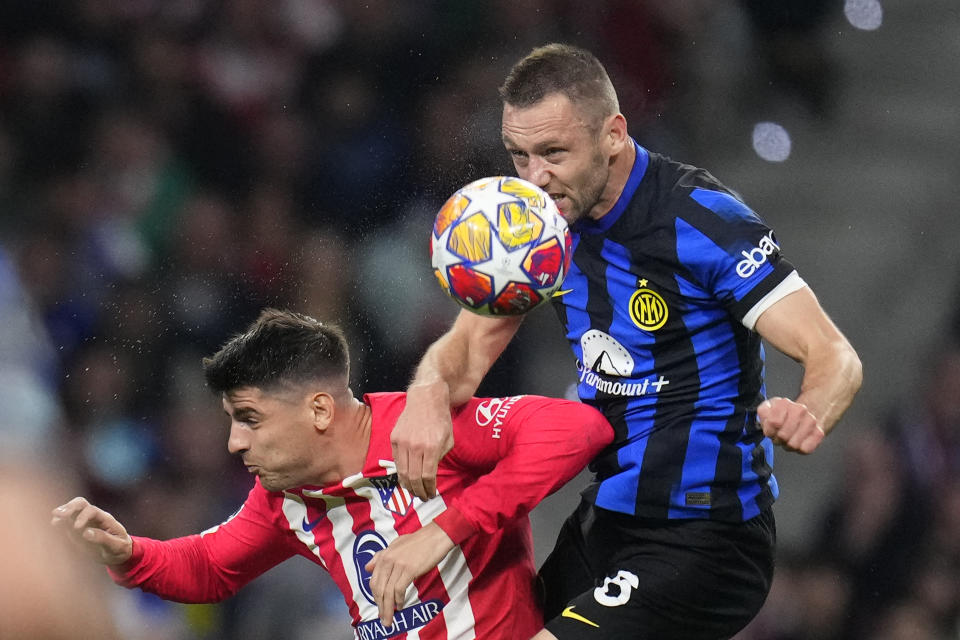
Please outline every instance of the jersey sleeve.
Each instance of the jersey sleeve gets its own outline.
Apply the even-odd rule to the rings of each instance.
[[[461,493],[435,521],[457,545],[476,531],[492,532],[502,528],[505,522],[527,513],[541,501],[575,476],[613,439],[613,429],[599,411],[579,402],[531,396],[520,396],[511,398],[474,399],[460,410],[454,421],[455,446],[448,456],[461,473],[476,474],[479,478]]]
[[[677,206],[681,214],[676,217],[677,258],[702,288],[718,300],[748,328],[752,329],[761,312],[781,298],[806,285],[791,264],[782,257],[779,243],[773,231],[751,209],[735,196],[723,190],[698,187],[690,190]]]
[[[268,492],[257,482],[240,510],[223,523],[200,534],[163,541],[133,536],[133,555],[123,566],[107,568],[116,583],[129,588],[137,587],[166,599],[186,603],[207,603],[218,602],[235,594],[238,590],[256,577],[294,554],[292,549],[286,542],[283,531],[276,526],[268,500]]]

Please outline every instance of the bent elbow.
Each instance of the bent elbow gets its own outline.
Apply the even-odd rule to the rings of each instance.
[[[863,380],[863,370],[862,363],[858,356],[854,353],[855,365],[855,374],[853,378],[854,383],[854,391],[856,392],[861,388]]]
[[[844,368],[845,374],[850,390],[851,396],[857,393],[862,386],[863,378],[863,367],[862,362],[858,355],[849,342],[844,341],[844,349],[845,353],[844,358],[845,365]]]

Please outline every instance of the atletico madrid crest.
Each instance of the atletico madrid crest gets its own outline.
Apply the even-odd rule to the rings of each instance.
[[[378,478],[370,478],[371,483],[375,486],[381,498],[383,504],[386,509],[400,516],[405,516],[412,503],[413,498],[409,491],[400,486],[396,474],[392,474],[387,476]]]

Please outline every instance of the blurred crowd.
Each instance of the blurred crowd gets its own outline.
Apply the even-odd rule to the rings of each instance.
[[[427,255],[428,231],[441,202],[457,188],[475,178],[512,171],[499,142],[498,84],[512,62],[536,44],[563,39],[591,48],[609,66],[634,134],[655,149],[680,155],[696,148],[698,118],[680,107],[695,101],[698,72],[685,43],[733,16],[758,68],[742,81],[755,102],[771,90],[802,101],[812,118],[828,118],[837,91],[828,54],[816,44],[833,5],[825,1],[743,2],[604,0],[585,6],[574,0],[274,0],[13,0],[0,4],[0,400],[0,468],[36,494],[43,512],[76,492],[112,511],[135,534],[164,538],[200,531],[226,518],[244,498],[253,480],[226,452],[226,422],[217,400],[204,389],[199,362],[266,305],[289,307],[344,326],[353,346],[355,392],[403,389],[421,352],[446,326],[456,311],[434,282]],[[807,549],[785,549],[770,602],[743,640],[957,638],[960,572],[960,350],[953,344],[933,352],[930,378],[849,448],[843,483],[835,488],[815,539]],[[221,606],[183,606],[101,584],[120,637],[138,640],[351,636],[339,594],[315,567],[291,561]],[[523,367],[535,340],[513,344],[481,388],[483,394],[517,394],[535,373]]]
[[[844,448],[841,480],[824,498],[824,508],[815,527],[816,535],[799,549],[782,549],[772,590],[763,612],[737,640],[944,640],[960,638],[960,323],[945,330],[943,340],[930,348],[928,370],[907,396],[891,398],[891,407],[879,412],[875,423],[857,431]]]

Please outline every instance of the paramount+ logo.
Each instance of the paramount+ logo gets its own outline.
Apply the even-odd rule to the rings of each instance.
[[[749,278],[769,259],[767,258],[780,248],[774,239],[773,231],[770,231],[767,235],[763,236],[756,247],[752,248],[749,252],[743,250],[741,254],[745,258],[736,264],[736,271],[739,277],[744,278]]]

